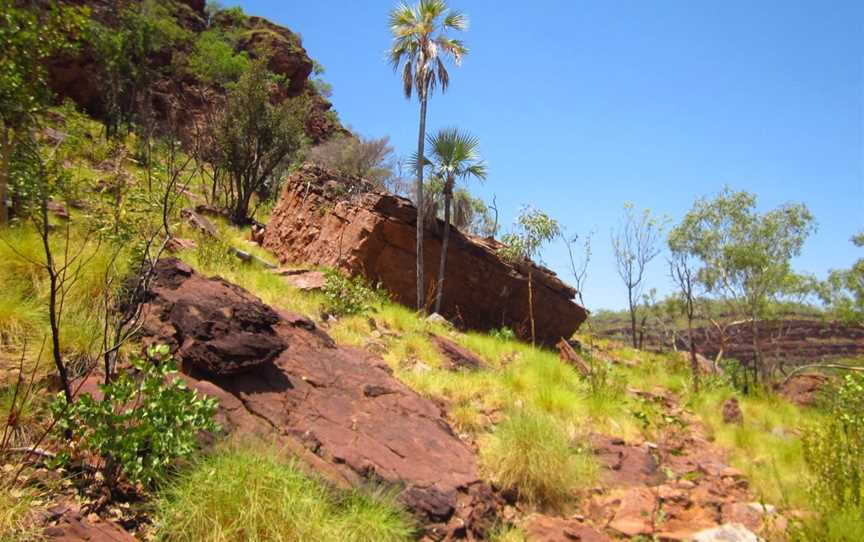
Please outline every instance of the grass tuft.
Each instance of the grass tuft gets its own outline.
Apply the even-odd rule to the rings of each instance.
[[[280,459],[275,452],[232,447],[218,451],[180,477],[158,500],[157,539],[168,542],[322,542],[336,540],[351,542],[393,542],[410,540],[414,529],[403,512],[388,494],[356,491],[339,493],[302,471],[296,463]]]
[[[523,501],[529,504],[557,508],[564,504],[579,491],[585,489],[596,480],[597,467],[592,457],[572,445],[566,432],[554,417],[541,412],[523,410],[517,412],[497,426],[495,432],[488,436],[481,450],[481,461],[489,477],[505,490],[515,490]]]

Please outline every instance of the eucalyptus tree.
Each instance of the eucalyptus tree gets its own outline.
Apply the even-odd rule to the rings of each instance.
[[[631,338],[633,349],[641,346],[637,336],[637,312],[644,288],[645,273],[648,265],[660,252],[660,241],[665,222],[653,216],[648,208],[637,214],[632,204],[628,203],[624,207],[624,214],[617,230],[612,232],[612,244],[616,262],[617,272],[628,290],[628,306],[630,317]]]
[[[541,248],[550,241],[562,235],[562,230],[559,222],[541,210],[526,205],[520,212],[515,224],[515,230],[502,237],[502,247],[498,252],[504,259],[512,263],[529,262],[533,259],[539,257]],[[531,328],[532,345],[536,344],[536,335],[534,315],[533,290],[533,266],[528,264],[528,297],[529,317]]]
[[[419,130],[417,156],[424,157],[425,132],[428,98],[438,86],[443,93],[448,89],[450,79],[445,61],[451,60],[458,66],[468,51],[463,42],[446,36],[448,31],[465,31],[469,25],[465,14],[449,8],[444,0],[421,0],[415,6],[401,3],[389,13],[389,25],[394,40],[388,52],[389,60],[395,72],[401,69],[403,91],[409,100],[415,92],[420,103]],[[423,166],[417,163],[416,200],[418,214],[416,230],[416,256],[417,306],[420,311],[425,307],[423,240],[424,229]]]
[[[428,137],[431,153],[426,159],[434,177],[441,181],[444,211],[444,226],[438,276],[437,291],[434,308],[434,312],[440,312],[444,289],[447,254],[450,233],[452,204],[456,182],[460,180],[466,181],[472,177],[482,181],[487,178],[487,169],[478,152],[479,140],[467,132],[454,128],[445,128]]]
[[[806,281],[792,270],[791,260],[800,254],[806,240],[815,230],[814,218],[805,204],[786,204],[764,213],[758,212],[756,196],[750,193],[725,188],[713,198],[699,199],[674,230],[671,239],[677,252],[690,254],[703,265],[697,277],[708,293],[729,301],[751,324],[754,359],[752,369],[754,381],[758,379],[763,364],[759,335],[759,322],[766,317],[771,301],[797,292]]]

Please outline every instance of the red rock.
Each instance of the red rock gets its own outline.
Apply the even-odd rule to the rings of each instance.
[[[542,515],[535,515],[526,520],[524,530],[528,542],[611,542],[611,538],[591,526],[575,520]]]
[[[323,272],[304,269],[284,269],[276,271],[280,276],[284,277],[285,281],[301,291],[315,291],[323,289],[326,282],[326,278]]]
[[[724,423],[729,424],[736,424],[741,425],[743,422],[743,415],[738,401],[736,397],[731,397],[722,403],[722,414]]]
[[[612,529],[627,536],[648,535],[654,533],[654,517],[657,510],[657,497],[651,489],[641,487],[618,491],[615,494],[620,501],[608,526]]]
[[[182,209],[180,213],[181,216],[190,226],[211,237],[218,237],[218,232],[214,225],[204,216],[190,209]]]
[[[382,484],[399,489],[401,501],[418,517],[430,532],[481,538],[494,521],[500,501],[480,479],[474,454],[452,431],[438,406],[396,380],[384,361],[357,348],[340,348],[309,319],[280,312],[271,327],[277,340],[287,345],[271,363],[264,363],[238,374],[223,375],[204,372],[188,361],[186,350],[177,350],[187,380],[194,389],[217,398],[221,404],[217,420],[228,430],[242,435],[266,435],[302,459],[310,467],[337,485]],[[189,334],[185,323],[201,321],[175,317],[177,305],[194,314],[212,314],[212,306],[245,307],[257,315],[258,300],[241,289],[216,278],[206,279],[176,260],[163,261],[145,310],[148,314],[145,330],[152,340],[169,340]],[[213,365],[231,362],[228,352],[215,349]]]
[[[778,386],[779,393],[792,402],[801,406],[812,406],[819,398],[822,391],[830,382],[830,378],[825,375],[814,373],[806,373],[793,376]]]
[[[282,263],[300,263],[336,267],[352,274],[364,274],[371,282],[380,282],[398,302],[411,306],[416,305],[415,262],[415,235],[416,209],[408,200],[391,194],[373,191],[361,181],[336,175],[321,168],[307,165],[286,179],[283,193],[266,229],[264,246],[274,252]],[[502,245],[493,240],[477,238],[452,230],[448,258],[447,277],[441,314],[456,325],[470,329],[487,330],[508,326],[524,339],[530,337],[528,301],[528,274],[532,276],[538,342],[552,346],[562,337],[569,338],[587,316],[586,310],[574,303],[575,290],[561,282],[551,271],[529,264],[510,265],[497,255]],[[436,279],[441,245],[440,233],[431,225],[426,234],[425,251],[427,291],[433,291],[432,281]],[[354,197],[345,196],[346,186],[358,185],[360,194]]]
[[[197,243],[193,240],[173,237],[171,237],[166,245],[166,250],[171,253],[175,253],[186,250],[191,250],[197,248]]]
[[[432,342],[449,363],[451,370],[460,369],[478,369],[484,367],[485,363],[475,354],[469,350],[459,345],[453,341],[437,335],[431,335]]]
[[[62,517],[57,526],[47,528],[43,533],[47,539],[56,542],[135,542],[138,540],[115,523],[101,520],[93,522],[86,518],[82,518],[75,515],[67,514]]]
[[[143,334],[152,342],[163,342],[171,346],[174,353],[185,364],[217,375],[234,375],[274,361],[287,345],[286,341],[276,333],[274,326],[280,322],[280,317],[274,310],[240,288],[220,279],[206,279],[178,260],[172,258],[157,261],[154,285],[148,295],[150,299],[143,317]]]
[[[602,478],[607,486],[617,487],[654,486],[665,482],[665,476],[659,469],[658,463],[652,454],[643,446],[628,445],[622,439],[596,434],[592,434],[591,441],[594,453],[603,467]]]

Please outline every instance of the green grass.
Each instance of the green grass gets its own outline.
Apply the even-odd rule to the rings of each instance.
[[[523,501],[529,504],[557,508],[567,503],[578,492],[590,486],[596,480],[597,466],[593,458],[576,446],[558,421],[546,413],[523,410],[514,413],[507,419],[496,427],[494,432],[486,438],[481,450],[481,461],[486,474],[503,489],[516,490]]]
[[[319,480],[304,473],[296,463],[280,459],[272,450],[232,447],[218,451],[184,474],[158,498],[157,539],[168,542],[327,542],[336,540],[348,542],[393,542],[411,540],[414,530],[406,516],[390,497],[382,493],[355,491],[337,492]]]
[[[816,410],[798,407],[769,392],[764,392],[747,396],[738,395],[731,389],[725,387],[706,391],[692,399],[690,404],[703,421],[710,435],[714,437],[717,443],[728,450],[731,464],[746,474],[754,491],[768,503],[806,509],[810,506],[807,488],[807,466],[804,459],[800,435],[811,424],[818,424],[823,414]],[[725,424],[722,419],[722,402],[733,395],[737,396],[743,413],[742,425]]]
[[[14,542],[37,541],[45,539],[40,534],[41,529],[31,515],[31,511],[37,502],[39,495],[34,489],[20,486],[13,486],[5,482],[0,482],[0,542]]]

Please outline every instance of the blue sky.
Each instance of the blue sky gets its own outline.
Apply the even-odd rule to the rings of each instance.
[[[478,135],[491,172],[487,183],[469,187],[487,200],[496,195],[502,224],[509,225],[522,204],[532,204],[557,218],[572,233],[594,232],[594,255],[584,296],[590,308],[624,308],[627,297],[615,272],[609,234],[627,200],[678,221],[696,197],[716,192],[725,185],[755,192],[764,210],[788,201],[807,203],[820,224],[795,266],[823,278],[829,268],[847,267],[862,254],[848,242],[853,232],[864,228],[864,81],[864,3],[853,1],[577,1],[551,0],[521,3],[486,0],[451,0],[451,5],[469,14],[472,26],[463,37],[472,51],[461,68],[452,68],[449,93],[432,97],[428,128],[456,125]],[[403,98],[399,79],[384,61],[390,39],[385,17],[395,2],[385,0],[296,2],[245,0],[240,3],[247,13],[263,16],[301,33],[306,50],[327,69],[324,78],[334,86],[332,100],[343,121],[365,136],[389,135],[399,153],[408,155],[416,145],[418,105]],[[552,244],[543,253],[543,261],[568,280],[566,249]],[[647,283],[663,294],[671,289],[662,255],[653,264]]]

